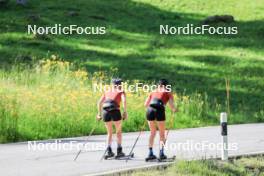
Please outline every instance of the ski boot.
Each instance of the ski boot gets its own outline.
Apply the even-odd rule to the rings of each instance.
[[[125,153],[122,152],[122,147],[118,147],[117,150],[117,155],[115,157],[116,159],[121,158],[126,156]]]
[[[116,155],[112,152],[112,148],[110,147],[108,147],[107,150],[107,152],[105,156],[104,155],[104,159],[106,159],[106,160],[115,156]]]
[[[160,152],[159,159],[160,161],[168,159],[167,158],[167,156],[162,152],[161,154]]]
[[[149,154],[147,158],[145,158],[145,160],[146,162],[156,160],[158,158],[153,154]]]

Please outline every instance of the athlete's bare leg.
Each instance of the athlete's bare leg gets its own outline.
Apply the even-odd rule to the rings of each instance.
[[[107,130],[107,142],[108,146],[111,146],[112,142],[112,135],[113,131],[112,126],[112,121],[108,121],[110,122],[105,122],[105,126]]]
[[[148,124],[150,129],[151,135],[150,133],[149,144],[149,148],[152,148],[153,147],[156,134],[156,121],[148,121]]]
[[[114,121],[115,128],[116,130],[117,140],[117,144],[121,146],[122,142],[122,120],[118,120],[120,121]]]
[[[157,122],[158,126],[160,139],[160,143],[161,147],[164,147],[165,141],[166,140],[165,137],[165,132],[166,128],[165,125],[165,121],[159,121]]]

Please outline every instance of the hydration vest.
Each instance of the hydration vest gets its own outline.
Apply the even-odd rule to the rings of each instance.
[[[104,110],[111,111],[120,109],[119,108],[119,106],[114,100],[108,99],[104,101],[103,106],[102,106]]]
[[[149,105],[150,107],[157,108],[164,108],[164,104],[162,100],[155,98],[154,98],[150,101]]]

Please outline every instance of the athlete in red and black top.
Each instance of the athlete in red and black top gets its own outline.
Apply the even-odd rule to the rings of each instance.
[[[122,80],[120,79],[113,79],[112,82],[113,83],[113,87],[104,93],[98,102],[98,113],[97,118],[98,120],[103,119],[104,122],[107,129],[108,137],[107,139],[108,143],[107,151],[106,155],[107,157],[111,157],[115,155],[112,151],[111,145],[112,141],[112,135],[113,131],[112,127],[114,123],[114,125],[116,130],[118,149],[117,147],[117,156],[121,157],[125,155],[122,151],[122,116],[120,110],[120,104],[122,101],[123,109],[123,119],[127,119],[126,102],[126,97],[125,93],[122,89]]]
[[[160,143],[162,146],[160,152],[160,157],[161,159],[165,159],[167,158],[164,152],[165,134],[165,122],[166,118],[165,113],[165,107],[168,102],[172,111],[175,112],[177,111],[174,104],[174,99],[172,94],[170,90],[168,90],[168,81],[165,79],[161,79],[159,82],[158,87],[155,91],[151,92],[147,99],[146,98],[145,104],[147,111],[146,115],[151,133],[149,140],[149,154],[148,159],[156,159],[156,157],[153,153],[153,150],[152,150],[156,133],[156,122],[159,130],[160,139]]]

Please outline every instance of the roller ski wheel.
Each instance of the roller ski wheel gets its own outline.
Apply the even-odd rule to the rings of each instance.
[[[134,158],[134,153],[131,153],[130,156],[132,158]]]
[[[127,159],[134,158],[134,153],[128,155],[124,155],[126,154],[119,156],[118,155],[114,157],[116,158],[114,159],[118,160]]]
[[[145,159],[146,162],[157,161],[157,157],[155,155],[151,155],[146,158]]]
[[[172,156],[174,157],[162,157],[158,158],[158,162],[174,162],[176,158],[176,156]]]
[[[121,152],[117,153],[117,155],[115,156],[115,160],[116,159],[122,158],[126,156],[126,154],[122,152]]]

